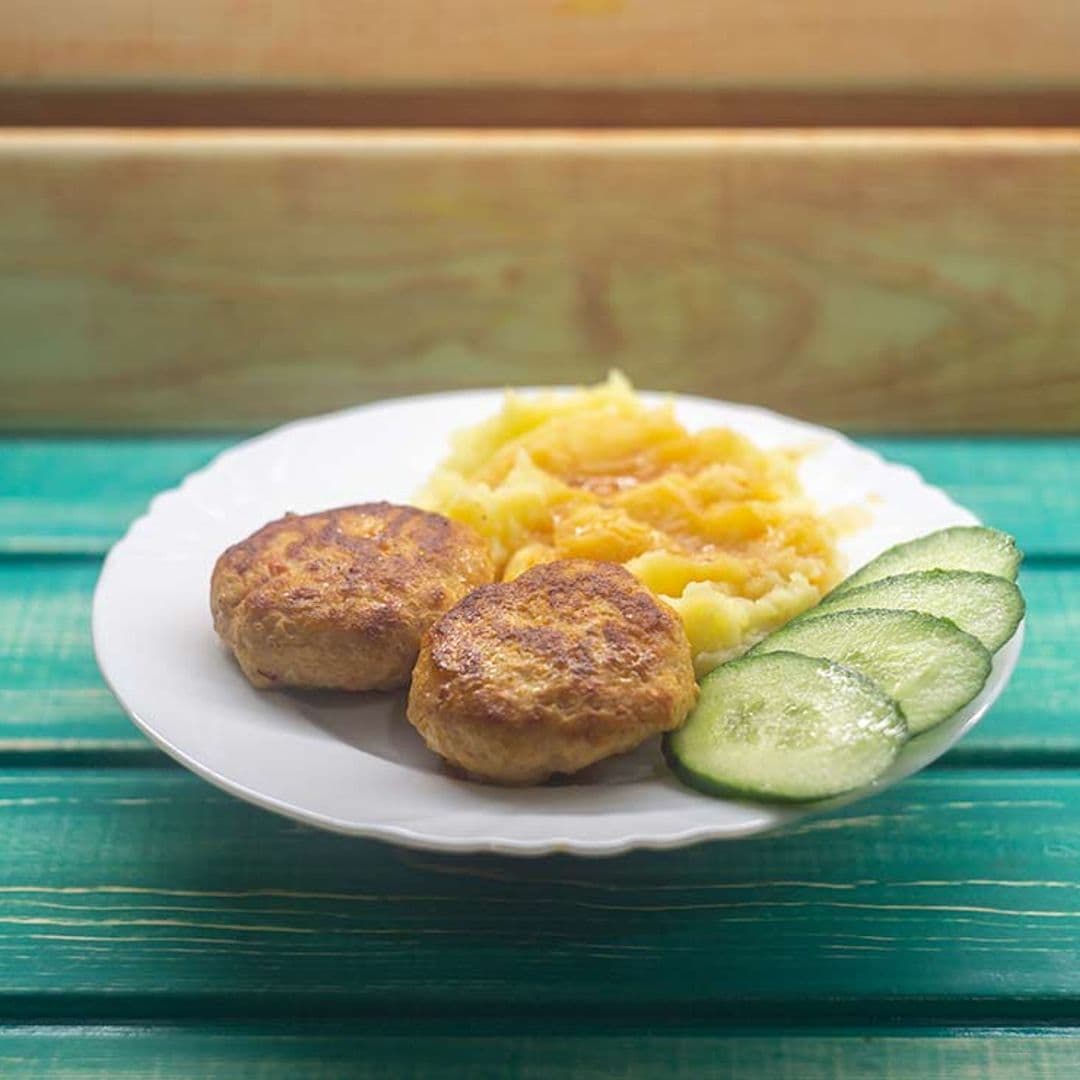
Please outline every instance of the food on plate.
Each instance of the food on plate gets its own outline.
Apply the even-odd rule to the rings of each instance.
[[[1004,532],[983,526],[956,526],[943,529],[892,547],[853,573],[837,587],[834,594],[853,589],[883,578],[924,570],[956,570],[979,571],[1016,581],[1022,555],[1013,538]]]
[[[582,558],[620,562],[682,617],[700,675],[817,602],[841,577],[841,561],[836,544],[839,522],[818,513],[801,489],[797,470],[798,452],[761,449],[736,432],[717,428],[690,433],[677,421],[672,405],[648,406],[623,377],[615,374],[604,384],[570,393],[507,394],[502,410],[492,418],[456,436],[449,457],[431,477],[419,500],[422,505],[472,526],[491,543],[499,578],[510,581],[531,567],[559,559]]]
[[[851,670],[828,661],[785,652],[775,652],[742,658],[717,668],[703,680],[698,704],[685,726],[665,737],[664,752],[675,774],[690,785],[711,794],[797,801],[825,798],[858,788],[878,777],[895,759],[908,735],[905,719],[897,704],[874,682]]]
[[[573,773],[609,755],[631,750],[651,736],[680,726],[697,695],[689,643],[679,619],[626,570],[614,564],[587,560],[566,560],[539,564],[509,582],[487,585],[472,592],[432,625],[423,641],[408,701],[407,717],[433,751],[473,776],[505,784],[536,784],[558,773]]]
[[[979,693],[990,673],[991,655],[979,641],[947,620],[915,611],[853,610],[792,622],[754,647],[751,656],[781,650],[833,661],[870,677],[901,706],[912,735],[931,728],[956,712]]]
[[[290,515],[266,525],[222,554],[212,571],[211,604],[215,628],[234,653],[243,672],[255,687],[302,687],[350,690],[389,689],[407,684],[423,634],[432,622],[472,589],[493,580],[494,568],[485,542],[467,526],[412,507],[377,502],[303,515]]]
[[[710,794],[742,794],[765,799],[812,800],[854,789],[879,777],[905,741],[945,720],[977,695],[990,675],[993,651],[1014,635],[1024,614],[1023,597],[1013,583],[1021,556],[1011,536],[984,527],[949,528],[891,548],[854,575],[864,583],[851,588],[846,580],[821,603],[758,643],[745,658],[722,665],[704,679],[698,703],[683,728],[664,737],[664,752],[674,772],[688,784]],[[1001,572],[1002,577],[954,567],[972,565],[978,557]],[[880,573],[882,567],[897,571],[893,577]]]
[[[581,770],[663,733],[665,755],[676,775],[703,791],[786,800],[820,799],[852,790],[881,776],[907,740],[941,723],[979,695],[992,670],[992,653],[1016,633],[1025,609],[1015,582],[1021,556],[1011,536],[979,526],[952,527],[890,548],[839,584],[838,523],[819,515],[800,490],[794,453],[761,450],[730,430],[685,431],[668,407],[648,408],[617,374],[604,385],[566,395],[508,396],[501,414],[458,437],[449,460],[433,475],[422,497],[430,510],[379,502],[281,518],[231,547],[217,560],[210,585],[214,625],[254,686],[373,690],[410,685],[406,716],[431,750],[473,778],[504,784],[531,784]]]
[[[885,609],[917,611],[951,620],[961,629],[975,637],[992,653],[1012,636],[1024,614],[1025,607],[1023,597],[1015,583],[1005,578],[981,572],[952,570],[925,570],[879,579],[865,585],[839,590],[798,618],[805,621],[826,613],[856,609]]]

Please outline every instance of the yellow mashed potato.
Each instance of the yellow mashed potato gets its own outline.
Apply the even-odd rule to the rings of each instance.
[[[688,633],[699,676],[815,603],[841,576],[835,526],[816,512],[799,487],[796,452],[765,451],[731,430],[710,429],[690,434],[675,418],[672,406],[646,407],[623,376],[613,373],[605,383],[569,394],[524,395],[509,391],[498,415],[455,436],[449,458],[435,471],[419,498],[420,505],[469,524],[489,540],[502,579],[509,580],[538,563],[565,558],[588,558],[622,563],[680,615]]]

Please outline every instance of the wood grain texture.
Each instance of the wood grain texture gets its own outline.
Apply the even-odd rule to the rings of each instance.
[[[5,363],[0,374],[0,423],[21,428],[222,428],[252,426],[390,394],[460,386],[588,380],[620,365],[640,383],[758,402],[832,424],[865,430],[1076,431],[1080,425],[1080,265],[1074,257],[1080,230],[1080,133],[844,133],[407,134],[7,133],[0,136],[0,322],[5,328]]]
[[[1062,0],[1039,0],[1022,7],[1013,0],[966,0],[945,6],[924,0],[899,5],[889,0],[842,6],[819,0],[782,0],[768,5],[678,0],[659,6],[640,0],[526,0],[510,6],[487,0],[449,5],[432,0],[407,0],[392,5],[328,0],[228,4],[199,0],[178,13],[164,0],[148,4],[117,0],[67,10],[63,19],[33,0],[16,0],[0,48],[0,124],[47,124],[423,126],[597,126],[1070,124],[1080,105],[1080,15]]]
[[[579,1021],[693,1025],[701,1030],[744,1023],[1011,1023],[1064,1021],[1080,995],[1080,862],[1080,778],[1071,773],[929,772],[837,816],[804,822],[781,836],[606,859],[459,857],[414,852],[317,832],[233,800],[185,772],[162,770],[35,770],[0,773],[0,1003],[8,1020],[159,1019],[380,1019],[403,1026],[416,1017]]]
[[[228,1078],[595,1076],[925,1080],[1058,1080],[1080,1069],[1077,1038],[1075,1024],[1080,973],[1080,776],[1054,766],[1078,761],[1080,568],[1077,564],[1076,440],[874,439],[875,448],[916,466],[995,523],[1012,527],[1035,555],[1022,580],[1031,605],[1028,644],[1017,676],[991,716],[938,767],[840,815],[804,822],[787,835],[609,860],[464,858],[415,853],[316,832],[243,805],[176,769],[104,768],[109,761],[150,764],[163,761],[129,726],[97,676],[88,640],[89,602],[101,551],[149,497],[232,441],[217,438],[100,440],[71,438],[0,441],[0,761],[0,812],[0,1075],[96,1080],[175,1075]]]
[[[43,755],[94,764],[102,754],[135,748],[148,759],[159,757],[135,730],[101,680],[92,651],[89,628],[92,593],[99,572],[96,561],[18,560],[0,562],[0,753],[8,763],[19,759],[29,764]],[[1020,579],[1029,607],[1027,634],[1022,661],[1009,686],[988,717],[943,760],[951,766],[992,763],[1004,767],[1041,761],[1080,760],[1080,662],[1075,645],[1080,636],[1080,566],[1031,565]]]
[[[103,555],[156,493],[173,486],[238,440],[234,437],[203,437],[110,439],[65,437],[0,438],[0,555]],[[988,523],[1014,534],[1029,558],[1080,558],[1080,439],[975,439],[878,437],[859,440],[891,461],[910,465]]]
[[[962,0],[943,7],[929,0],[871,0],[842,7],[823,0],[785,0],[767,5],[675,0],[659,6],[639,0],[525,0],[510,6],[491,0],[469,0],[451,5],[432,0],[403,0],[391,5],[343,0],[280,0],[276,3],[225,4],[196,0],[180,10],[164,1],[111,0],[67,11],[63,17],[31,0],[8,0],[8,28],[0,48],[0,67],[7,83],[144,86],[176,84],[385,87],[520,86],[583,83],[587,85],[824,86],[839,88],[882,85],[1011,87],[1077,85],[1080,15],[1072,4],[1042,0],[1019,6],[1014,0]]]
[[[213,457],[238,441],[235,437],[123,438],[105,439],[68,437],[0,438],[0,555],[103,555],[138,515],[144,513],[153,495],[179,484],[189,472],[207,465]],[[1080,505],[1076,517],[1080,526]]]
[[[882,1031],[843,1035],[781,1028],[765,1033],[718,1034],[685,1031],[601,1032],[588,1023],[561,1024],[555,1032],[474,1021],[462,1032],[460,1023],[440,1032],[415,1022],[396,1030],[363,1033],[315,1024],[308,1026],[109,1026],[101,1028],[42,1025],[0,1029],[0,1068],[6,1080],[144,1080],[148,1077],[184,1076],[208,1080],[331,1080],[393,1077],[397,1080],[425,1080],[434,1075],[451,1080],[546,1080],[553,1077],[635,1080],[705,1080],[722,1077],[731,1080],[963,1080],[1058,1080],[1073,1073],[1080,1062],[1080,1039],[1069,1029]]]

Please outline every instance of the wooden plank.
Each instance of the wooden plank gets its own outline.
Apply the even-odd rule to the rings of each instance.
[[[891,1031],[840,1035],[787,1029],[730,1035],[674,1031],[599,1033],[589,1023],[561,1024],[556,1032],[540,1033],[534,1025],[514,1031],[472,1019],[465,1034],[459,1028],[439,1035],[415,1021],[397,1030],[367,1033],[278,1026],[206,1026],[10,1027],[0,1031],[0,1069],[7,1080],[115,1080],[163,1076],[196,1076],[203,1080],[335,1080],[361,1077],[424,1080],[431,1076],[488,1080],[569,1077],[675,1078],[734,1077],[740,1080],[776,1080],[779,1076],[807,1080],[1003,1080],[1057,1080],[1073,1073],[1080,1062],[1080,1038],[1069,1029],[973,1032],[969,1030]]]
[[[1080,777],[1068,772],[938,772],[923,775],[837,816],[803,823],[783,836],[602,860],[439,856],[312,831],[228,798],[185,772],[35,770],[0,773],[0,997],[7,1020],[156,1019],[380,1018],[401,1024],[417,1015],[465,1022],[470,1015],[556,1022],[563,1018],[711,1026],[747,1023],[983,1022],[1064,1021],[1080,996],[1080,862]]]
[[[92,592],[99,568],[96,563],[29,564],[0,562],[0,733],[0,747],[15,753],[96,751],[136,746],[154,753],[130,723],[101,678],[94,658],[90,636],[90,615]]]
[[[1038,0],[1019,8],[1012,0],[963,0],[944,9],[930,0],[910,0],[901,8],[889,0],[871,0],[848,10],[817,0],[760,7],[728,1],[672,0],[662,8],[613,0],[578,0],[557,4],[526,0],[510,10],[498,0],[467,0],[450,8],[433,0],[402,0],[393,6],[344,0],[282,0],[272,9],[195,0],[181,13],[161,0],[148,6],[125,0],[105,0],[90,10],[74,9],[61,21],[28,0],[16,0],[0,52],[0,63],[8,80],[132,82],[285,81],[363,85],[637,81],[645,84],[699,80],[722,85],[771,82],[787,85],[802,80],[833,85],[860,78],[879,83],[895,80],[1054,85],[1077,81],[1076,49],[1080,44],[1080,14],[1070,5]]]
[[[1080,224],[1080,132],[1034,133],[552,133],[7,133],[0,137],[0,315],[8,358],[0,375],[0,423],[19,428],[236,428],[396,393],[457,386],[592,379],[619,365],[640,383],[754,401],[837,425],[864,430],[1075,431],[1080,420],[1079,264],[1073,256]]]
[[[25,760],[28,764],[43,755],[93,763],[116,751],[135,751],[156,762],[159,756],[135,730],[102,682],[94,659],[88,630],[93,587],[99,570],[95,561],[0,561],[0,752],[6,761]],[[1076,759],[1080,754],[1080,668],[1075,645],[1080,636],[1080,567],[1033,564],[1021,577],[1029,607],[1028,630],[1022,662],[1009,687],[987,718],[944,760],[952,766],[992,763],[1005,767],[1041,760]]]
[[[0,554],[46,554],[103,555],[158,492],[177,485],[186,474],[207,464],[218,453],[238,440],[231,438],[92,439],[67,437],[20,439],[0,437]]]
[[[212,457],[236,441],[234,437],[194,437],[133,439],[55,438],[0,438],[0,554],[104,554],[156,493],[179,483],[187,473],[208,463]],[[964,439],[881,437],[860,440],[892,461],[911,465],[987,522],[1015,534],[1028,558],[1080,557],[1080,439]]]
[[[860,440],[889,459],[913,467],[929,482],[941,487],[984,521],[1015,535],[1028,558],[1080,557],[1080,439],[1028,440],[986,438],[974,439],[928,439],[891,437]]]
[[[957,104],[969,122],[1027,122],[1050,102],[1059,123],[1074,115],[1080,76],[1075,60],[1080,41],[1080,17],[1072,4],[1042,0],[1020,7],[1012,0],[966,0],[943,7],[932,0],[875,0],[852,6],[812,0],[765,5],[679,0],[660,5],[619,0],[527,1],[510,6],[491,0],[446,5],[435,0],[408,0],[391,5],[330,0],[280,0],[272,6],[199,1],[184,6],[183,15],[163,0],[150,5],[111,0],[55,18],[48,6],[17,0],[0,48],[6,123],[67,115],[74,122],[125,122],[137,117],[196,122],[225,112],[228,122],[288,122],[413,123],[678,123],[785,122],[789,123],[884,122],[899,110],[905,123],[953,123]]]

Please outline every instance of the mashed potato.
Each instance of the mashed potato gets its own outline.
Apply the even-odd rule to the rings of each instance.
[[[679,614],[689,636],[699,676],[815,603],[841,577],[835,527],[817,513],[799,488],[795,453],[764,451],[733,431],[714,428],[690,434],[677,422],[672,406],[646,407],[623,376],[613,373],[606,383],[569,394],[523,395],[509,391],[498,415],[455,436],[450,456],[433,474],[419,499],[420,505],[472,526],[489,540],[500,578],[508,581],[534,565],[558,559],[579,558],[620,562]]]

